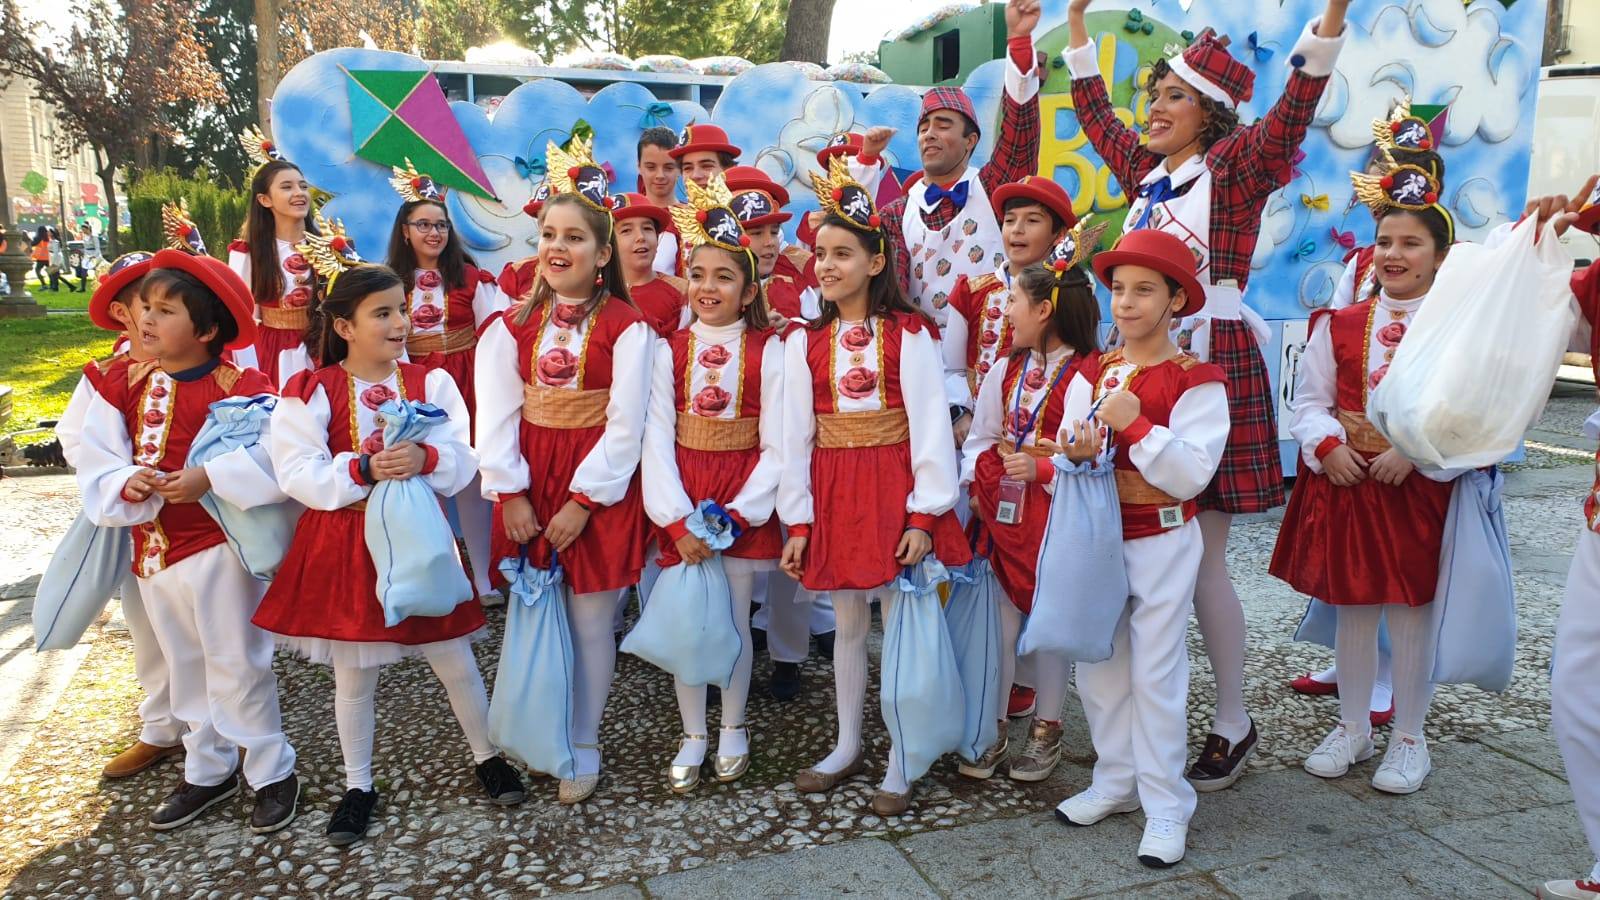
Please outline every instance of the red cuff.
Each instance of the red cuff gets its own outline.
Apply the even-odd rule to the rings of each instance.
[[[665,526],[665,530],[670,538],[675,542],[680,539],[685,535],[689,533],[686,523],[686,518],[680,519]]]
[[[1336,436],[1330,435],[1317,445],[1314,451],[1314,455],[1319,461],[1323,459],[1336,448],[1342,445],[1342,441]]]
[[[1133,420],[1128,426],[1119,433],[1118,437],[1124,445],[1130,445],[1139,442],[1153,429],[1154,425],[1147,417],[1140,415]]]
[[[800,222],[796,230],[796,236],[797,240],[810,248],[814,248],[816,236],[815,230],[811,226],[808,216],[802,213],[800,217]]]
[[[436,448],[425,443],[420,445],[425,453],[425,459],[419,474],[426,475],[433,473],[437,467],[439,460],[439,454]]]
[[[353,456],[350,460],[348,466],[348,470],[351,480],[356,484],[363,487],[367,486],[367,482],[362,478],[360,470],[360,456]]]
[[[1036,458],[1036,481],[1043,483],[1048,483],[1053,481],[1055,468],[1051,458],[1047,457]]]
[[[810,539],[812,528],[811,523],[804,523],[802,524],[793,524],[787,526],[787,536],[791,538],[797,537]]]
[[[1008,39],[1007,48],[1009,57],[1023,75],[1027,75],[1033,68],[1036,62],[1031,36],[1021,36]]]
[[[863,152],[857,155],[857,161],[864,165],[871,166],[876,165],[881,161],[881,157],[874,155],[869,155]]]
[[[907,527],[921,530],[931,535],[933,532],[936,517],[932,515],[920,513],[910,513],[908,519]]]
[[[592,511],[600,506],[588,496],[578,491],[572,491],[569,498],[588,510]]]

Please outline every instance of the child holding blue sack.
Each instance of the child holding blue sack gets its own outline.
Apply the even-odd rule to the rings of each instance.
[[[443,498],[463,490],[473,480],[478,460],[468,441],[469,419],[459,390],[447,370],[399,361],[409,330],[402,279],[387,267],[361,264],[347,238],[337,232],[307,239],[301,249],[329,279],[330,288],[319,310],[315,354],[326,366],[292,376],[273,418],[272,452],[283,491],[306,506],[280,571],[255,617],[256,624],[278,636],[278,643],[333,668],[335,716],[348,787],[326,827],[330,844],[343,847],[364,837],[379,799],[371,775],[378,669],[412,655],[422,655],[443,684],[472,752],[477,779],[492,802],[506,806],[524,799],[522,782],[489,741],[487,693],[470,644],[485,633],[485,618],[464,572],[457,574],[461,592],[452,611],[439,617],[411,616],[389,628],[377,592],[379,576],[364,536],[367,500],[379,483],[419,478]],[[449,420],[431,431],[427,442],[384,445],[384,422],[379,410],[397,399],[430,403],[445,411]]]
[[[661,568],[719,564],[725,574],[738,641],[732,673],[721,695],[721,723],[713,769],[718,782],[733,782],[749,768],[750,752],[745,716],[751,669],[750,607],[758,576],[775,569],[783,540],[773,513],[778,484],[784,358],[780,338],[770,326],[756,259],[730,204],[730,193],[721,174],[711,176],[705,188],[688,182],[689,205],[672,210],[679,234],[687,249],[688,303],[693,322],[657,345],[642,461],[645,510],[660,531]],[[669,788],[687,794],[698,784],[708,747],[706,686],[674,678],[684,732],[678,753],[668,769]],[[719,508],[732,522],[735,538],[720,552],[708,545],[704,524],[697,535],[692,522],[716,515]],[[661,593],[672,581],[665,572],[635,633],[645,628],[656,605],[673,602]]]

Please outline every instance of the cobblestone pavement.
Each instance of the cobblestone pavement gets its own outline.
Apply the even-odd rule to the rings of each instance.
[[[327,847],[322,830],[343,787],[328,671],[280,653],[277,663],[286,730],[299,750],[304,791],[300,819],[279,835],[254,836],[245,826],[251,800],[241,795],[178,832],[158,836],[143,824],[150,810],[176,784],[180,769],[171,763],[124,782],[100,782],[97,771],[138,731],[130,646],[112,610],[75,660],[33,655],[24,612],[49,546],[76,510],[69,479],[0,479],[0,595],[6,641],[0,652],[40,683],[24,716],[0,704],[0,764],[15,760],[0,782],[0,891],[15,897],[527,896],[592,889],[614,896],[1000,895],[1024,892],[1054,896],[1512,896],[1544,877],[1571,876],[1590,866],[1547,724],[1550,638],[1593,460],[1576,429],[1592,406],[1591,391],[1559,387],[1523,462],[1511,467],[1506,500],[1521,604],[1517,677],[1504,695],[1454,687],[1441,689],[1428,725],[1437,771],[1421,794],[1393,799],[1366,787],[1375,759],[1341,782],[1321,782],[1296,767],[1334,721],[1337,701],[1292,695],[1287,680],[1328,663],[1330,651],[1289,641],[1305,602],[1264,572],[1278,525],[1274,516],[1237,522],[1229,551],[1250,627],[1246,698],[1263,736],[1250,776],[1230,791],[1202,797],[1186,862],[1163,874],[1134,861],[1139,817],[1121,817],[1095,829],[1063,829],[1048,814],[1057,801],[1086,785],[1093,756],[1075,695],[1065,708],[1067,757],[1050,780],[1036,785],[964,779],[944,760],[920,783],[911,813],[885,821],[865,808],[889,745],[870,697],[867,724],[870,771],[821,799],[794,792],[792,776],[827,753],[834,732],[830,665],[813,658],[800,701],[779,706],[761,691],[771,666],[759,657],[749,715],[755,758],[750,772],[734,785],[705,785],[687,799],[671,795],[664,782],[679,730],[670,679],[637,659],[622,656],[602,735],[606,774],[592,801],[572,809],[556,804],[553,780],[532,779],[528,803],[508,810],[486,804],[473,781],[470,755],[438,683],[418,659],[383,671],[374,770],[384,801],[370,838],[345,852]],[[1209,720],[1210,674],[1193,633],[1192,739],[1197,747]],[[504,611],[490,611],[491,638],[476,646],[486,678],[492,680]],[[71,682],[63,688],[38,675],[47,666],[65,667]]]

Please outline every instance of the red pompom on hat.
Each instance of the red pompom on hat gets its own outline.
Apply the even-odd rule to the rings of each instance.
[[[1194,254],[1182,240],[1169,233],[1147,228],[1126,233],[1111,250],[1103,251],[1093,257],[1091,265],[1097,277],[1109,288],[1113,270],[1120,265],[1136,265],[1152,269],[1177,281],[1184,290],[1186,297],[1184,306],[1174,313],[1175,317],[1196,314],[1205,304],[1205,291],[1196,277],[1196,260]]]
[[[1050,178],[1037,175],[1029,175],[1018,181],[1001,185],[990,197],[997,218],[1003,218],[1004,205],[1012,199],[1026,198],[1037,202],[1053,212],[1071,229],[1077,222],[1077,217],[1073,211],[1071,198],[1062,187]]]
[[[714,125],[691,124],[684,128],[678,146],[668,151],[669,156],[677,161],[690,152],[711,152],[726,153],[736,157],[742,154],[742,149],[730,143],[726,130]]]
[[[151,262],[151,270],[170,269],[185,272],[200,280],[219,297],[238,327],[238,335],[225,345],[227,349],[236,350],[254,344],[256,338],[255,303],[248,287],[229,266],[210,256],[200,256],[173,249],[164,249],[157,252]]]
[[[102,329],[122,333],[128,327],[110,316],[109,305],[126,286],[144,277],[151,270],[154,254],[143,251],[135,251],[120,256],[112,263],[105,276],[100,279],[89,301],[89,316],[92,324]]]
[[[1206,28],[1186,50],[1166,60],[1173,72],[1198,91],[1229,109],[1235,109],[1253,97],[1254,73],[1249,67],[1234,59],[1212,29]]]

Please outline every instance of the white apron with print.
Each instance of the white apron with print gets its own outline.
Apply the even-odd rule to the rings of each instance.
[[[993,271],[1005,262],[1001,229],[976,168],[970,166],[960,180],[970,185],[966,204],[944,229],[931,229],[925,224],[922,211],[929,182],[925,178],[917,182],[908,193],[905,211],[902,217],[902,237],[910,257],[909,287],[911,300],[943,327],[948,315],[948,299],[959,276],[976,277]]]

